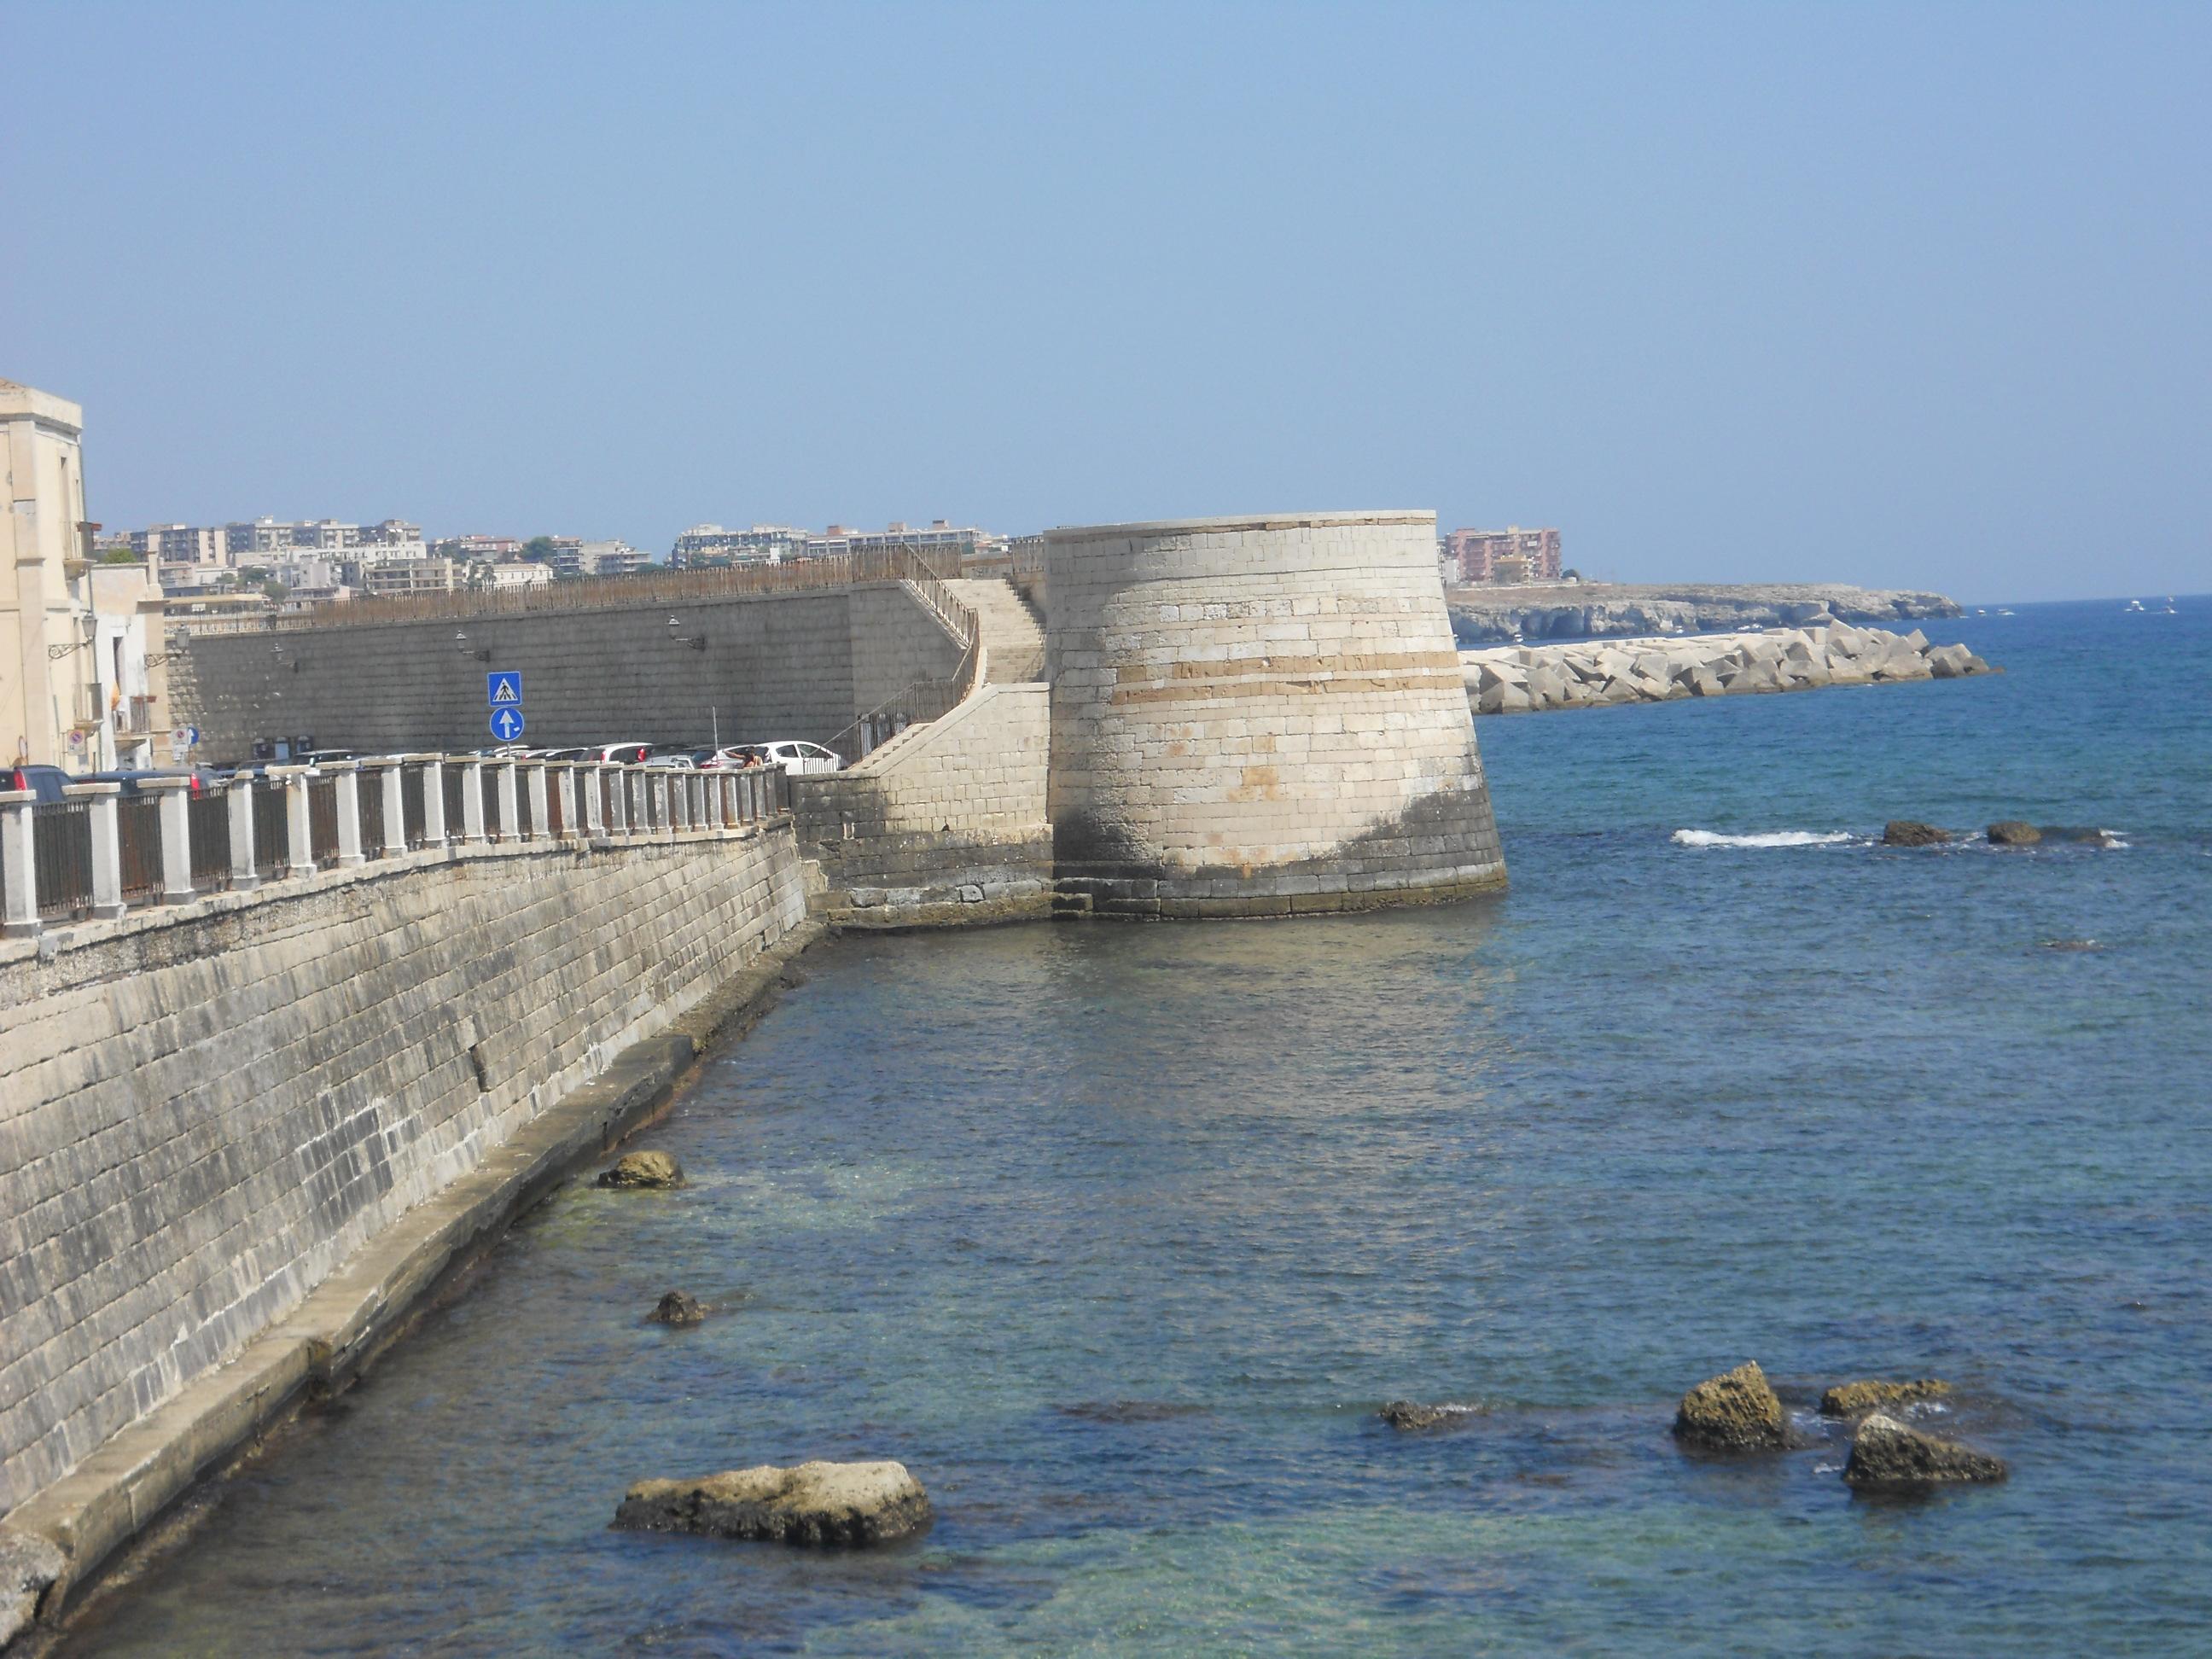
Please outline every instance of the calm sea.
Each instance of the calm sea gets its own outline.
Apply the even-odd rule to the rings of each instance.
[[[2212,599],[2164,617],[2100,602],[1929,625],[2008,668],[2002,678],[1480,721],[1514,884],[1507,896],[1439,910],[1303,923],[1062,927],[835,943],[806,958],[812,976],[648,1134],[690,1172],[684,1193],[617,1196],[574,1183],[517,1230],[479,1280],[331,1411],[223,1492],[203,1529],[76,1639],[75,1652],[228,1654],[1338,1652],[2174,1653],[2212,1642]],[[1833,1381],[1934,1373],[1960,1389],[1936,1425],[2010,1458],[2011,1483],[1902,1504],[1853,1498],[1836,1441],[1748,1464],[1686,1459],[1667,1432],[1684,1388],[1755,1357],[1802,1413]],[[937,1500],[937,1527],[916,1547],[837,1556],[607,1530],[629,1480],[773,1461],[891,1456],[908,1463]],[[2121,846],[1886,852],[1870,839],[1893,815],[1974,829],[1999,817],[2117,832]],[[1394,1396],[1479,1406],[1452,1431],[1401,1436],[1374,1416]],[[641,1322],[655,1297],[678,1285],[729,1310],[690,1331]]]

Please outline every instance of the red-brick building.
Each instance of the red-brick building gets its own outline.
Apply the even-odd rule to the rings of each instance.
[[[1447,580],[1465,586],[1534,580],[1555,581],[1562,577],[1561,533],[1555,528],[1528,530],[1512,526],[1504,530],[1459,529],[1445,536],[1443,557]]]

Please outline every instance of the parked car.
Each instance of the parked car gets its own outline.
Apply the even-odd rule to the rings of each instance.
[[[643,757],[642,764],[653,768],[675,770],[697,770],[692,748],[683,745],[655,745]]]
[[[748,767],[763,764],[764,761],[755,746],[739,744],[704,751],[696,763],[700,770],[743,769]]]
[[[15,768],[0,776],[8,780],[5,787],[11,791],[32,793],[36,798],[35,804],[43,805],[62,801],[64,785],[77,781],[60,767],[46,764],[25,764]]]
[[[654,745],[643,742],[621,742],[600,745],[595,751],[597,758],[604,762],[624,764],[640,763],[652,750]]]
[[[788,775],[818,775],[839,771],[844,763],[841,757],[823,746],[802,740],[777,740],[770,742],[738,746],[740,750],[757,753],[766,764],[781,767]]]

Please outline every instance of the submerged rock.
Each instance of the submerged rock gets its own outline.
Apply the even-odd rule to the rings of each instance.
[[[1949,1394],[1950,1385],[1934,1377],[1897,1382],[1874,1380],[1858,1381],[1831,1388],[1823,1394],[1818,1408],[1824,1416],[1855,1417],[1874,1410]]]
[[[684,1291],[671,1290],[661,1297],[648,1317],[653,1322],[681,1326],[696,1324],[702,1322],[708,1310],[704,1304]]]
[[[1431,1429],[1477,1414],[1480,1408],[1470,1405],[1449,1403],[1427,1404],[1402,1400],[1386,1402],[1376,1415],[1391,1427],[1401,1431],[1415,1431]]]
[[[2019,821],[2005,821],[1989,825],[1986,831],[1987,840],[1992,844],[2002,846],[2034,846],[2043,839],[2040,830],[2032,824]]]
[[[44,1536],[0,1527],[0,1647],[4,1647],[34,1621],[40,1597],[66,1568],[66,1559],[59,1548]]]
[[[610,1188],[668,1188],[684,1185],[684,1175],[675,1158],[660,1152],[639,1152],[624,1155],[614,1166],[598,1176],[596,1186]]]
[[[2005,1480],[2009,1472],[2003,1460],[1915,1430],[1879,1412],[1859,1423],[1843,1479],[1857,1487],[1906,1487],[1954,1482],[1990,1482]]]
[[[688,1532],[733,1539],[775,1541],[798,1546],[867,1546],[895,1540],[927,1528],[934,1515],[922,1486],[900,1462],[889,1461],[845,1463],[816,1461],[789,1468],[762,1466],[686,1480],[647,1479],[628,1488],[613,1522],[620,1529]]]
[[[1778,1449],[1787,1442],[1786,1419],[1780,1401],[1757,1363],[1753,1360],[1696,1386],[1683,1396],[1672,1431],[1677,1440],[1707,1449],[1736,1451]]]
[[[1895,820],[1887,823],[1881,839],[1884,845],[1904,847],[1919,847],[1946,843],[1952,838],[1947,830],[1917,821]]]

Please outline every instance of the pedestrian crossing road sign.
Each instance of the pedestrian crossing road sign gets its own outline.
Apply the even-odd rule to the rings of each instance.
[[[522,674],[518,671],[501,671],[487,673],[487,695],[489,705],[495,709],[505,708],[519,708],[522,702]]]

